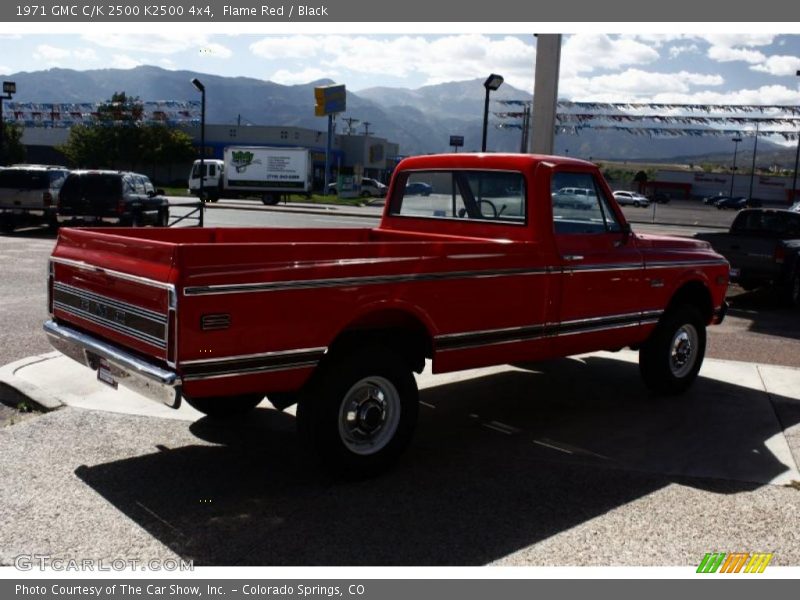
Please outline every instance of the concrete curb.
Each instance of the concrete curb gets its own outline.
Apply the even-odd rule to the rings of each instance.
[[[53,352],[27,357],[0,367],[0,384],[10,389],[13,394],[17,394],[34,404],[41,410],[47,412],[61,408],[67,404],[57,395],[45,390],[17,376],[16,372],[21,369],[43,361],[51,360],[60,356],[59,352]]]

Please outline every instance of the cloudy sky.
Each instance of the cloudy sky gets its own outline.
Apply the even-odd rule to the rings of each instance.
[[[143,64],[232,76],[247,76],[290,85],[327,77],[356,90],[379,85],[414,88],[429,84],[482,77],[491,72],[503,74],[509,84],[531,91],[536,42],[531,35],[483,35],[478,33],[443,35],[253,35],[213,34],[182,29],[180,35],[167,33],[135,34],[93,30],[85,34],[0,34],[0,74],[64,67],[79,69],[130,68]],[[794,74],[800,67],[800,35],[715,33],[702,35],[578,33],[565,36],[562,53],[560,96],[571,100],[775,104],[800,104],[800,78]]]

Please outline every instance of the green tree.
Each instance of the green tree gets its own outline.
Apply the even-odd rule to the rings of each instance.
[[[0,157],[0,165],[19,163],[24,161],[25,157],[25,148],[21,141],[23,129],[19,124],[6,122],[3,127],[3,137],[2,154]]]
[[[66,144],[59,148],[74,165],[90,168],[128,168],[136,170],[144,166],[190,161],[195,153],[189,136],[183,132],[162,124],[147,123],[143,121],[143,107],[139,98],[130,98],[123,92],[115,92],[110,100],[98,107],[96,123],[72,127]]]

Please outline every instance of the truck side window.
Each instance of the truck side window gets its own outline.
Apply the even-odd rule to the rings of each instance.
[[[500,222],[508,224],[526,224],[525,178],[520,172],[464,170],[440,170],[436,171],[412,171],[399,176],[392,202],[391,215],[434,218],[465,219],[487,222]]]
[[[551,177],[551,194],[555,233],[596,233],[619,232],[621,228],[605,193],[590,173],[559,171]]]

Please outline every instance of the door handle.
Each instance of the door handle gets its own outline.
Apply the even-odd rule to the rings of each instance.
[[[580,261],[584,259],[584,255],[564,255],[562,256],[563,260],[572,262],[576,261]]]

